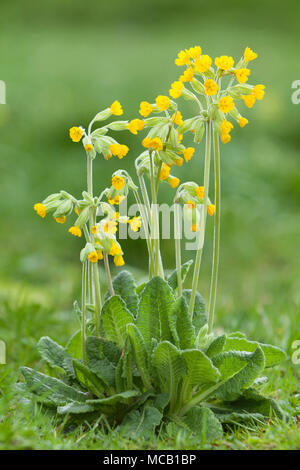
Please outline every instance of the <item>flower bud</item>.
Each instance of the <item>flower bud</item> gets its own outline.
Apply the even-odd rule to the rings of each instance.
[[[202,139],[204,132],[204,122],[199,118],[195,123],[195,128],[194,126],[195,131],[194,136],[194,142],[196,143],[200,143]]]
[[[203,95],[205,94],[205,90],[203,84],[199,81],[196,79],[194,79],[191,83],[192,88],[198,93]]]
[[[168,123],[168,118],[166,117],[153,117],[144,120],[145,127],[151,127]]]
[[[112,130],[117,131],[127,130],[128,126],[128,121],[115,121],[105,126],[108,128]]]
[[[55,218],[69,215],[72,212],[73,208],[73,202],[69,199],[68,199],[59,204],[59,205],[53,215],[54,217]]]
[[[85,224],[88,220],[89,216],[89,207],[85,207],[80,213],[80,214],[75,223],[75,225],[81,229]]]
[[[94,122],[99,121],[105,120],[109,118],[112,114],[111,110],[110,108],[106,108],[106,109],[100,112],[95,116],[93,120]]]

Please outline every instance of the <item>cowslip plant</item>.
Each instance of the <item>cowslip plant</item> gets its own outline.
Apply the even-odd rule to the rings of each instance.
[[[236,66],[232,57],[219,56],[214,61],[197,46],[178,53],[175,64],[187,67],[178,80],[172,83],[168,96],[158,95],[153,103],[142,101],[139,108],[140,118],[107,122],[112,115],[121,116],[124,110],[118,101],[96,115],[86,130],[81,127],[71,127],[70,136],[74,142],[82,141],[87,161],[87,187],[79,199],[64,191],[52,194],[33,207],[42,218],[51,212],[56,222],[64,224],[68,217],[77,217],[68,230],[72,235],[86,239],[79,256],[82,266],[82,290],[81,307],[75,304],[81,326],[64,348],[47,337],[40,338],[38,350],[48,366],[49,376],[26,367],[22,369],[25,381],[19,388],[25,393],[28,389],[38,402],[55,409],[59,416],[70,415],[75,421],[104,419],[118,431],[126,430],[132,436],[139,434],[147,435],[164,422],[198,434],[208,440],[222,436],[222,424],[264,423],[272,416],[282,417],[283,413],[275,401],[262,395],[260,389],[267,379],[263,374],[265,369],[277,365],[286,358],[285,353],[277,347],[249,340],[240,332],[218,335],[213,330],[218,273],[220,233],[220,142],[229,143],[234,120],[243,128],[248,122],[237,108],[237,101],[243,101],[249,107],[264,97],[264,86],[247,84],[250,73],[247,64],[258,56],[248,46]],[[129,148],[108,135],[110,130],[137,133],[148,130],[141,143],[144,149],[135,162],[138,186],[125,169],[119,169],[112,176],[111,186],[95,192],[93,188],[93,160],[101,154],[105,160],[115,156],[121,159],[127,155]],[[127,269],[111,279],[109,260],[111,255],[116,266],[124,266],[123,249],[117,236],[119,228],[125,223],[135,232],[143,228],[149,256],[149,281],[137,284]],[[160,227],[158,207],[158,192],[160,183],[167,183],[176,191],[174,195],[175,256],[176,268],[169,276],[164,271],[160,247]],[[197,290],[203,249],[207,213],[214,218],[212,275],[208,309],[202,296]],[[204,178],[197,182],[182,182],[172,174],[174,165],[180,167],[191,160],[196,148],[183,145],[183,136],[192,132],[196,146],[205,138]],[[183,284],[193,261],[181,264],[181,203],[184,215],[190,222],[190,229],[198,237],[192,285],[192,289],[183,289]],[[121,213],[121,205],[130,192],[134,195],[140,214],[131,218]],[[196,104],[197,114],[184,120],[175,100],[181,97]],[[215,194],[213,203],[209,196],[211,145],[214,153]],[[99,276],[99,263],[103,263],[107,279],[108,290],[104,295]],[[94,124],[105,123],[93,130]]]

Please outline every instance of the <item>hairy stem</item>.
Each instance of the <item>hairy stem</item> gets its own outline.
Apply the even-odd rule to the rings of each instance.
[[[108,257],[107,253],[104,252],[104,262],[106,274],[107,277],[110,294],[112,296],[114,295],[114,291],[112,281],[110,270]]]
[[[155,255],[154,274],[157,275],[159,274],[159,259],[160,255],[159,244],[159,225],[157,209],[157,194],[155,180],[154,165],[152,153],[150,150],[149,154],[150,160],[150,178],[151,184],[152,202],[151,225],[151,237],[153,240],[155,251]]]
[[[154,261],[153,252],[150,235],[149,231],[149,227],[147,217],[144,206],[141,200],[137,190],[135,190],[134,193],[136,201],[139,207],[139,208],[145,233],[146,240],[149,256],[149,274],[153,273],[154,267]]]
[[[81,336],[82,352],[82,356],[83,362],[86,362],[86,350],[85,346],[86,340],[86,302],[87,272],[87,262],[84,262],[82,266],[82,296],[81,317]]]
[[[209,333],[211,333],[213,326],[216,302],[217,287],[218,275],[219,261],[220,247],[220,225],[221,203],[221,190],[220,167],[220,158],[219,139],[218,134],[214,129],[213,133],[214,155],[214,162],[215,184],[215,205],[216,205],[214,221],[214,231],[213,254],[212,274],[210,292],[208,313],[208,317]]]
[[[180,297],[182,294],[182,288],[181,267],[181,240],[180,219],[180,206],[177,202],[174,205],[174,224],[175,248],[176,266],[177,274],[177,278],[178,296]]]
[[[195,264],[194,269],[192,285],[191,300],[190,298],[189,312],[192,318],[194,309],[196,294],[198,283],[202,256],[205,234],[206,218],[207,214],[208,198],[209,186],[210,164],[210,158],[211,136],[211,125],[210,121],[207,121],[206,126],[206,142],[205,155],[204,178],[204,195],[200,230],[199,237],[198,245]]]

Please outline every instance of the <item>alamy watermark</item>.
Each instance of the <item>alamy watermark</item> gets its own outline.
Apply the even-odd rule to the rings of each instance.
[[[4,81],[2,80],[0,80],[0,104],[6,104],[6,85]]]
[[[300,104],[300,80],[295,80],[294,82],[293,80],[291,87],[294,91],[292,92],[291,99],[292,103],[297,105]]]

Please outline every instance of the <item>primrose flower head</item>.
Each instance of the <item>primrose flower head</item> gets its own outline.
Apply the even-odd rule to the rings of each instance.
[[[188,53],[190,57],[191,58],[195,60],[200,58],[202,51],[201,47],[200,46],[197,46],[189,48]]]
[[[110,107],[110,110],[112,114],[118,116],[123,114],[123,110],[121,105],[119,101],[115,100]]]
[[[180,182],[179,178],[171,176],[170,175],[167,179],[168,182],[173,189],[174,189],[178,186]]]
[[[254,94],[249,94],[251,95],[247,95],[243,96],[243,99],[245,104],[248,108],[252,108],[254,105],[256,101],[256,98]]]
[[[189,51],[185,50],[181,50],[178,54],[176,60],[175,58],[175,63],[177,66],[181,66],[189,64],[190,60],[190,56]]]
[[[121,247],[114,241],[112,241],[112,243],[109,254],[112,256],[121,255],[122,255],[123,252],[122,251]]]
[[[207,72],[210,68],[212,64],[212,60],[210,56],[208,55],[203,55],[198,59],[196,59],[194,65],[196,72],[203,73]]]
[[[91,228],[91,233],[93,234],[97,234],[99,231],[99,227],[97,225],[93,225]]]
[[[47,210],[45,205],[41,203],[37,203],[34,205],[34,209],[39,216],[43,218],[46,216]]]
[[[128,128],[131,133],[136,135],[138,131],[140,131],[144,129],[145,125],[144,121],[139,119],[134,119],[130,121],[128,125]]]
[[[117,143],[114,143],[109,146],[109,147],[111,154],[115,156],[118,156],[119,159],[121,159],[125,156],[126,156],[129,150],[129,149],[126,145],[122,145]]]
[[[168,96],[158,95],[156,99],[156,106],[161,110],[159,111],[164,111],[168,109],[170,105],[170,99]]]
[[[233,128],[233,127],[232,123],[226,120],[223,120],[220,126],[220,131],[222,134],[226,134],[230,133],[230,132]]]
[[[241,68],[234,71],[235,75],[235,76],[237,80],[240,84],[242,84],[248,81],[248,78],[250,74],[250,69],[246,68]]]
[[[200,187],[196,187],[195,190],[196,194],[199,199],[203,199],[204,195],[204,186],[198,186]]]
[[[61,217],[57,217],[56,216],[55,221],[60,224],[64,224],[66,220],[66,216],[59,216]]]
[[[172,121],[179,126],[183,124],[183,120],[181,112],[178,110],[177,109],[176,113],[173,114],[171,118]]]
[[[118,175],[114,175],[112,179],[112,183],[113,187],[117,190],[121,190],[125,185],[125,181],[123,177]]]
[[[246,126],[244,125],[247,125],[249,121],[245,118],[244,117],[240,117],[238,121],[241,128],[242,126],[242,128]]]
[[[117,222],[113,220],[107,220],[104,224],[104,231],[108,234],[115,234],[117,231]]]
[[[232,57],[226,56],[225,55],[223,56],[217,57],[215,60],[215,64],[220,70],[225,71],[232,69],[232,68],[234,65],[234,61]]]
[[[170,170],[170,166],[169,166],[164,163],[162,163],[162,166],[160,172],[160,180],[166,180],[169,176]]]
[[[175,99],[181,96],[182,92],[184,89],[184,84],[180,81],[176,81],[171,84],[171,88],[169,91],[170,96]]]
[[[233,110],[234,108],[235,107],[233,98],[230,96],[225,96],[221,98],[220,99],[218,102],[218,106],[220,110],[221,111],[226,114],[227,113]]]
[[[188,67],[181,76],[180,75],[179,81],[185,82],[189,82],[193,81],[194,77],[194,72],[192,67]]]
[[[187,147],[183,152],[184,158],[186,162],[189,162],[193,156],[195,151],[195,148],[191,147]]]
[[[136,216],[129,220],[129,224],[132,231],[136,232],[140,229],[141,225],[141,218],[140,216]]]
[[[147,117],[153,110],[153,106],[149,103],[147,101],[143,101],[140,103],[140,107],[139,112],[143,117]]]
[[[265,86],[260,84],[261,85],[256,85],[253,90],[253,94],[257,100],[262,100],[265,94]]]
[[[121,255],[118,255],[114,256],[114,264],[119,267],[124,265],[125,263],[123,257]]]
[[[93,145],[88,143],[89,144],[84,145],[86,146],[84,147],[87,152],[89,152],[93,150]]]
[[[77,226],[73,226],[71,227],[70,227],[68,231],[74,236],[76,236],[80,238],[82,235],[81,229]]]
[[[147,137],[142,141],[142,145],[147,148],[150,148],[157,151],[160,150],[162,150],[163,146],[163,144],[160,137],[156,137],[152,138]]]
[[[230,142],[231,141],[231,137],[229,133],[224,133],[220,136],[222,143],[224,143],[225,144]]]
[[[209,204],[207,208],[207,211],[210,216],[212,216],[215,212],[215,205],[213,204]]]
[[[244,53],[244,58],[246,62],[252,61],[258,57],[258,54],[256,53],[248,47],[246,47]]]
[[[217,94],[219,87],[217,83],[212,79],[209,79],[204,82],[205,94],[209,96],[213,96],[213,95]]]
[[[91,251],[88,256],[88,258],[91,263],[95,263],[98,262],[98,255],[96,251]]]
[[[70,128],[69,133],[70,137],[73,142],[79,142],[83,136],[84,132],[82,128],[83,127],[79,127],[73,126],[75,127]]]

